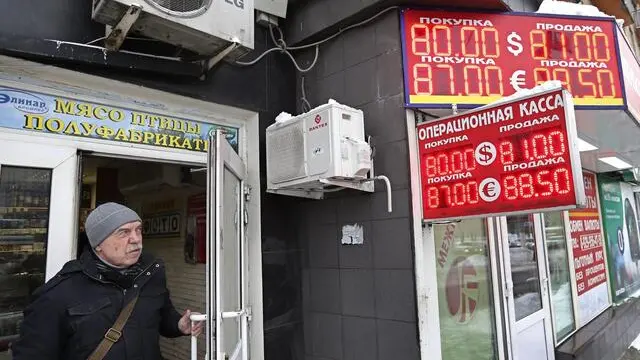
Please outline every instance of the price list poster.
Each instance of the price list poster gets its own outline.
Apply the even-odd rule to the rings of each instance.
[[[596,188],[597,184],[596,175],[590,172],[584,171],[583,175],[586,200],[586,207],[569,211],[570,235],[572,242],[573,256],[575,277],[578,300],[578,318],[580,325],[585,324],[607,308],[609,304],[604,246],[602,234],[602,224],[599,212],[599,206]]]

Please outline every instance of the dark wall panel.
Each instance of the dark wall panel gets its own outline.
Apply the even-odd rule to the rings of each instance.
[[[366,26],[352,30],[322,45],[317,66],[305,76],[306,97],[313,108],[332,98],[344,104],[364,110],[365,133],[373,136],[376,148],[374,162],[376,173],[388,175],[392,182],[394,210],[390,215],[386,210],[386,195],[383,184],[376,184],[376,192],[371,194],[345,190],[322,201],[302,201],[298,207],[298,236],[305,248],[303,256],[303,304],[305,351],[307,360],[325,359],[338,360],[364,359],[371,360],[419,360],[410,213],[408,149],[403,101],[403,85],[399,14],[393,10]],[[341,245],[341,227],[355,223],[364,228],[364,243],[360,245]],[[313,50],[299,56],[301,61],[309,61],[313,56]]]

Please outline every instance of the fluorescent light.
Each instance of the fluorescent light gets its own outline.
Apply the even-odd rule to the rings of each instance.
[[[604,158],[599,158],[599,160],[612,166],[618,169],[625,169],[630,168],[633,166],[626,162],[616,157],[602,157]]]
[[[579,138],[578,139],[578,146],[579,152],[583,152],[597,150],[598,148],[590,143],[586,141]]]

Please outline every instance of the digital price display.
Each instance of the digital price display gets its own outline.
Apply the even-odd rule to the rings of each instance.
[[[566,18],[528,14],[503,14],[436,11],[405,9],[402,14],[403,48],[406,106],[419,108],[448,107],[453,104],[463,107],[488,104],[500,98],[514,94],[517,90],[531,88],[550,80],[559,80],[572,95],[576,105],[621,108],[624,104],[624,99],[617,47],[614,19],[580,18]]]
[[[493,106],[421,124],[417,127],[424,222],[434,221],[575,208],[585,202],[574,112],[571,96],[566,90],[557,89]]]

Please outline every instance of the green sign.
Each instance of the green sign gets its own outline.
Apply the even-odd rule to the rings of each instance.
[[[612,292],[614,302],[619,302],[623,300],[640,287],[640,273],[638,265],[640,258],[640,242],[637,221],[637,212],[633,190],[629,184],[621,182],[616,178],[603,174],[598,174],[598,181],[602,211],[603,224]]]

